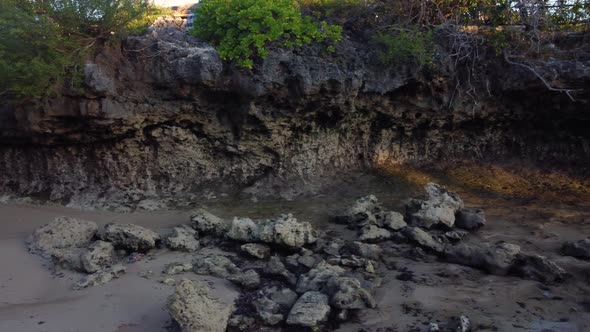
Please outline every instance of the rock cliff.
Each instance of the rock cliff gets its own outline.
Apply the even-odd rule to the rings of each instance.
[[[86,92],[82,94],[67,94],[44,101],[41,105],[0,106],[0,195],[35,196],[77,205],[109,206],[112,201],[134,203],[153,197],[184,197],[211,189],[216,191],[249,189],[258,193],[292,195],[317,185],[341,172],[404,162],[416,163],[460,159],[497,160],[507,158],[522,158],[547,165],[585,167],[590,160],[590,68],[588,59],[554,60],[544,65],[544,75],[558,77],[564,85],[578,89],[574,103],[565,94],[548,91],[541,81],[525,69],[497,60],[482,60],[478,67],[475,99],[456,86],[457,78],[449,68],[449,55],[440,50],[434,67],[424,69],[409,65],[383,66],[370,46],[345,39],[333,54],[325,54],[313,47],[290,51],[276,49],[252,71],[235,68],[221,61],[214,48],[169,28],[147,36],[127,38],[121,48],[105,50],[85,66]]]

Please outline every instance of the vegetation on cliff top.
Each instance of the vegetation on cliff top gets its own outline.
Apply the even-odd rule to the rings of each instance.
[[[24,97],[31,98],[40,98],[54,94],[64,90],[75,90],[80,88],[83,72],[82,65],[84,58],[109,43],[121,39],[130,34],[137,34],[145,32],[148,26],[165,11],[161,8],[153,6],[151,0],[122,0],[118,1],[96,0],[1,0],[0,5],[0,86],[0,96],[8,95],[15,99]]]
[[[200,5],[195,11],[195,21],[194,26],[190,33],[207,41],[215,47],[223,59],[236,61],[238,65],[249,68],[254,65],[254,61],[257,57],[265,58],[268,53],[268,47],[275,45],[281,47],[301,46],[316,41],[332,41],[336,42],[340,40],[342,29],[337,25],[329,25],[325,21],[317,22],[313,20],[308,16],[303,16],[296,3],[292,0],[203,0]]]
[[[473,77],[481,46],[491,48],[508,63],[532,71],[551,89],[567,93],[571,97],[570,90],[554,87],[540,76],[534,66],[522,59],[542,59],[554,32],[588,30],[590,20],[590,0],[432,0],[426,1],[402,0],[203,0],[196,10],[197,18],[192,33],[213,44],[225,60],[235,61],[239,66],[252,67],[258,59],[264,58],[271,47],[297,47],[314,42],[323,43],[324,50],[332,50],[343,34],[362,43],[377,54],[383,63],[392,64],[412,62],[424,66],[433,62],[437,42],[453,61],[455,67],[467,72],[456,76],[466,81],[466,94],[472,92],[470,79],[464,77]],[[163,10],[152,5],[152,0],[2,0],[0,5],[0,95],[11,99],[45,97],[59,92],[76,90],[81,86],[83,61],[101,48],[128,35],[142,33]]]

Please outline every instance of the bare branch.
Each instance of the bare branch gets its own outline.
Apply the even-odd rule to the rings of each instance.
[[[574,97],[570,94],[573,92],[578,92],[583,90],[581,89],[577,89],[557,88],[552,86],[543,76],[539,74],[535,68],[526,64],[510,60],[511,56],[504,52],[504,58],[507,63],[525,68],[526,69],[533,73],[536,77],[540,79],[547,88],[548,90],[553,91],[564,93],[573,101],[575,102]]]

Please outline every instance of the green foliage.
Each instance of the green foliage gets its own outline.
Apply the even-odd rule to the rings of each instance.
[[[415,63],[421,65],[428,65],[432,64],[434,53],[434,44],[432,31],[425,32],[418,30],[399,29],[388,32],[382,32],[377,34],[373,37],[373,41],[379,45],[379,55],[382,62],[386,64],[403,63]]]
[[[41,98],[61,91],[65,84],[68,89],[79,89],[82,81],[82,61],[98,48],[110,42],[118,40],[131,33],[139,32],[150,24],[157,12],[152,16],[147,16],[146,12],[150,7],[151,2],[146,0],[0,0],[0,78],[0,96],[9,95],[16,99],[33,98]]]
[[[330,25],[325,22],[315,22],[308,16],[304,17],[293,0],[203,0],[195,11],[196,16],[194,26],[190,33],[211,43],[217,50],[223,59],[236,61],[240,66],[251,68],[257,57],[265,58],[268,53],[268,47],[272,45],[292,47],[311,43],[313,41],[340,41],[342,30],[340,26]]]
[[[307,12],[311,12],[315,16],[321,18],[330,18],[339,17],[343,15],[350,14],[353,10],[358,10],[363,7],[376,2],[375,0],[297,0],[300,7]]]

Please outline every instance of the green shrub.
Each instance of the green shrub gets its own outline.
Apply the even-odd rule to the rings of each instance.
[[[378,53],[382,62],[386,64],[403,63],[415,63],[421,65],[427,65],[432,64],[434,53],[434,44],[432,35],[432,31],[425,32],[417,30],[398,29],[398,30],[377,33],[372,39],[379,47]]]
[[[10,95],[12,99],[34,99],[60,92],[65,83],[70,90],[80,88],[82,81],[82,64],[85,58],[107,43],[119,40],[129,34],[143,31],[153,20],[158,12],[157,8],[150,8],[151,0],[121,0],[117,1],[97,0],[0,0],[0,78],[0,96]],[[155,15],[145,16],[149,7]]]
[[[314,16],[322,18],[338,18],[344,15],[349,14],[352,12],[375,2],[375,0],[297,0],[300,7],[307,12],[311,12]]]
[[[323,41],[327,40],[335,42],[340,41],[342,30],[340,26],[329,25],[325,22],[315,22],[309,17],[304,17],[294,0],[203,0],[195,11],[195,21],[194,26],[190,33],[211,43],[217,50],[223,59],[236,61],[240,66],[251,68],[257,57],[265,58],[268,53],[268,47],[271,45],[293,47],[311,43],[313,41]]]

